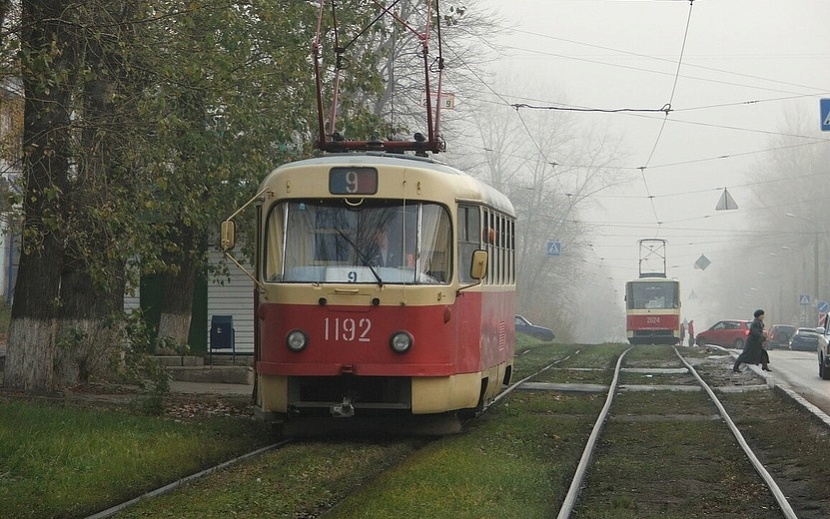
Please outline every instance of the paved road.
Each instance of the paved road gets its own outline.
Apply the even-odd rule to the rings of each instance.
[[[830,381],[824,381],[818,375],[818,362],[816,352],[781,350],[769,350],[770,360],[770,367],[774,370],[767,376],[777,385],[787,387],[797,393],[827,414],[830,414]]]

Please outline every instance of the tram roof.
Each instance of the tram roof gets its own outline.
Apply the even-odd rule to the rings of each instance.
[[[275,169],[272,173],[297,167],[318,166],[368,166],[372,165],[402,167],[408,167],[432,170],[443,174],[456,176],[460,180],[457,184],[456,195],[459,200],[481,201],[487,205],[511,215],[515,215],[513,204],[506,195],[465,172],[440,162],[430,157],[420,157],[403,154],[394,154],[379,152],[365,152],[363,153],[339,153],[287,163]]]

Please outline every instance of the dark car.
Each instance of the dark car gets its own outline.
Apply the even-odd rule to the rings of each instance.
[[[527,334],[541,341],[553,341],[555,338],[555,334],[551,329],[533,324],[521,315],[515,315],[515,332]]]
[[[790,340],[788,349],[802,351],[817,351],[820,333],[813,328],[798,328]]]
[[[733,320],[720,320],[707,330],[697,334],[695,341],[698,346],[713,345],[742,349],[748,336],[751,321],[747,320]]]
[[[776,324],[769,328],[767,346],[768,349],[781,348],[787,348],[790,340],[796,331],[796,327],[791,325]]]

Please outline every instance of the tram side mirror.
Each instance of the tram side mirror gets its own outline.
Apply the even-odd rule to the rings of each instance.
[[[821,326],[815,328],[816,332],[817,332],[822,335],[825,334],[825,327]]]
[[[480,281],[485,278],[487,270],[488,254],[486,250],[479,249],[474,251],[471,259],[470,272],[470,278]]]
[[[235,246],[235,222],[232,220],[226,220],[221,223],[220,240],[220,246],[223,251],[227,252],[232,250]]]

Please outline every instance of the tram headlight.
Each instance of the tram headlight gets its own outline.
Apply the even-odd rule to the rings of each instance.
[[[390,347],[395,353],[402,354],[408,352],[411,348],[414,341],[411,335],[407,332],[403,331],[395,332],[390,339]]]
[[[287,334],[286,339],[286,344],[289,349],[294,352],[299,352],[303,350],[308,344],[308,337],[303,331],[299,330],[292,330]]]

